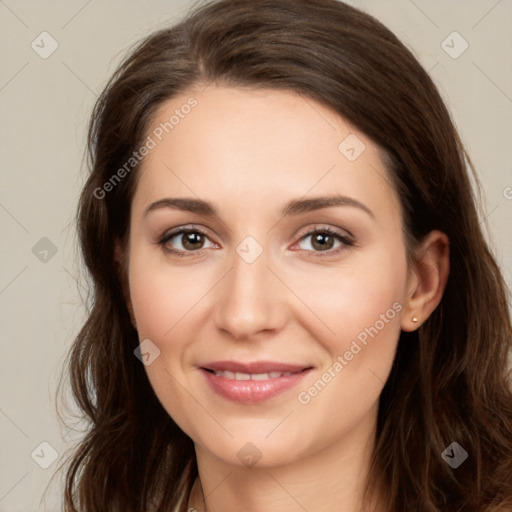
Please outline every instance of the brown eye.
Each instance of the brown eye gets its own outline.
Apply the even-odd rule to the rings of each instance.
[[[164,235],[158,242],[162,247],[164,251],[181,255],[201,250],[201,249],[215,246],[214,242],[211,242],[207,234],[198,229],[182,228]],[[206,245],[207,241],[210,245]]]
[[[182,233],[182,244],[185,249],[190,250],[196,250],[202,248],[204,241],[205,236],[197,232],[192,231],[190,232]]]
[[[313,235],[311,245],[317,250],[322,251],[330,249],[334,246],[334,238],[332,235],[324,233],[318,233]]]
[[[329,228],[324,228],[311,231],[302,237],[298,244],[299,248],[308,252],[313,255],[316,253],[322,253],[333,254],[355,244],[352,239],[345,235]]]

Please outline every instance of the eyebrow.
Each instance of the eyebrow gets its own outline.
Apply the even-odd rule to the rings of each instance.
[[[347,196],[339,195],[327,196],[304,199],[300,199],[289,201],[280,212],[282,217],[298,215],[304,213],[331,207],[349,206],[357,208],[365,212],[371,217],[375,219],[373,212],[365,205],[357,200]],[[216,209],[211,203],[203,200],[191,198],[163,198],[152,203],[145,209],[144,216],[153,211],[164,208],[168,208],[191,212],[210,217],[218,216]]]

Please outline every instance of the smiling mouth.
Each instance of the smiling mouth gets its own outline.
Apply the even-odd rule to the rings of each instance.
[[[277,361],[262,361],[242,362],[229,360],[209,362],[205,364],[200,368],[216,375],[235,380],[264,380],[288,376],[299,373],[312,368],[312,365],[306,365],[276,362]]]
[[[207,371],[219,377],[223,377],[234,380],[243,381],[251,380],[258,381],[280,378],[281,377],[287,377],[299,373],[304,372],[310,368],[306,368],[298,372],[289,372],[273,371],[265,373],[255,373],[235,372],[227,370],[221,370],[217,371],[206,368],[203,368]]]
[[[242,404],[252,404],[263,403],[283,393],[292,389],[300,383],[306,374],[313,370],[313,366],[296,365],[272,362],[262,362],[242,363],[230,361],[221,361],[213,363],[209,363],[199,368],[211,389],[218,395],[225,399]]]

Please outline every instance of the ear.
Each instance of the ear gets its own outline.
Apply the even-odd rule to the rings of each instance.
[[[128,277],[127,266],[127,259],[122,242],[117,237],[114,243],[114,259],[118,278],[120,282],[126,306],[130,316],[131,322],[134,328],[137,329],[136,322],[133,310],[130,294]]]
[[[430,315],[441,301],[449,275],[449,240],[445,233],[435,230],[427,235],[415,253],[415,259],[409,275],[407,293],[403,311],[401,327],[403,331],[412,331],[419,327]]]

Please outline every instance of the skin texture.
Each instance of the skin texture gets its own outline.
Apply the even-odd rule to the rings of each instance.
[[[213,86],[192,90],[163,104],[148,132],[167,120],[192,94],[198,105],[145,157],[132,205],[127,261],[127,301],[141,341],[149,338],[161,353],[145,370],[163,407],[195,443],[200,479],[208,510],[285,511],[358,510],[373,443],[379,395],[390,371],[400,331],[416,329],[439,303],[448,273],[448,242],[444,233],[432,232],[417,251],[419,263],[409,267],[404,239],[400,204],[376,146],[365,135],[349,125],[333,111],[293,92]],[[298,386],[262,404],[237,404],[212,392],[199,368],[203,363],[220,360],[277,361],[314,367]],[[172,229],[193,224],[207,233],[202,248],[188,251],[183,258],[165,251],[159,240]],[[337,206],[281,217],[281,210],[288,201],[334,195],[347,196],[365,205],[372,213],[353,206]],[[212,203],[218,213],[215,217],[163,207],[144,214],[151,202],[173,197],[200,199]],[[355,242],[351,246],[329,237],[332,248],[322,252],[307,233],[328,227]],[[337,147],[351,133],[366,145],[364,151],[352,163]],[[245,261],[235,249],[250,235],[263,251],[251,264]],[[343,356],[367,327],[384,324],[350,360]],[[250,441],[261,456],[256,465],[248,468],[236,454]],[[307,391],[331,367],[331,379],[314,397]],[[165,245],[185,253],[184,237],[179,234]],[[190,505],[203,509],[200,487],[195,485]],[[340,355],[347,364],[339,372],[332,368]],[[253,254],[257,245],[251,242],[248,253]]]

